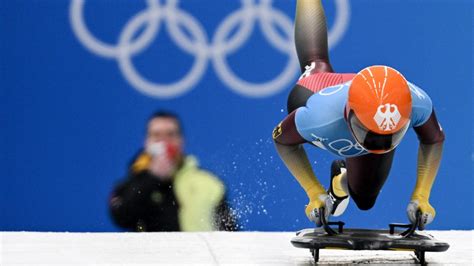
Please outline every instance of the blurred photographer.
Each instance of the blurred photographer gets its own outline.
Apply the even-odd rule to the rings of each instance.
[[[222,182],[214,175],[199,168],[196,158],[183,153],[184,142],[181,122],[177,115],[169,112],[161,111],[152,115],[148,121],[147,128],[147,134],[143,150],[134,158],[125,181],[117,186],[111,195],[109,204],[111,216],[117,225],[131,231],[200,231],[223,230],[236,230],[236,223],[231,211],[225,200],[225,188]]]

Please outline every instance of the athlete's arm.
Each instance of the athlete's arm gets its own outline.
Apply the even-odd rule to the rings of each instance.
[[[327,28],[325,15],[321,0],[297,0],[296,14],[295,19],[295,40],[296,48],[302,72],[306,72],[306,65],[311,73],[313,68],[317,72],[333,72],[332,68],[329,62],[328,47]]]
[[[419,209],[422,213],[423,225],[431,222],[436,214],[434,209],[429,202],[430,193],[440,165],[442,155],[443,145],[445,137],[444,133],[437,120],[434,110],[433,109],[428,120],[422,125],[414,128],[419,140],[417,179],[416,185],[411,198],[411,201],[408,207],[408,213],[410,220],[414,222],[416,219],[416,213]]]
[[[278,153],[281,158],[288,169],[296,179],[309,197],[310,203],[306,209],[307,216],[311,219],[310,214],[312,210],[324,207],[324,200],[327,193],[316,177],[313,171],[302,144],[306,142],[297,131],[295,120],[296,111],[293,111],[280,123],[276,127],[273,132],[273,139]]]

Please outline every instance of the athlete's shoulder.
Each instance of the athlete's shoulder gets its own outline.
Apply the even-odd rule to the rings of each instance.
[[[413,127],[421,126],[428,120],[432,112],[433,108],[433,104],[430,97],[426,92],[416,85],[410,82],[408,82],[411,94],[412,100],[412,108],[411,123]]]

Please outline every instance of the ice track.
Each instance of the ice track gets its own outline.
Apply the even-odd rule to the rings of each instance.
[[[134,264],[165,265],[177,264],[226,265],[234,264],[247,265],[313,265],[309,250],[294,248],[289,241],[295,233],[283,232],[240,232],[236,233],[224,232],[202,233],[48,233],[26,232],[0,232],[0,265],[55,265],[104,264],[109,265],[113,264],[126,265]],[[413,252],[365,251],[321,250],[319,265],[334,264],[385,264],[410,265],[416,262]],[[448,242],[451,246],[447,252],[439,253],[427,253],[427,263],[432,264],[441,264],[473,265],[474,241],[474,231],[430,231],[436,238]]]

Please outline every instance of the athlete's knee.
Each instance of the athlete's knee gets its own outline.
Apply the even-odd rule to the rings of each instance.
[[[376,199],[377,198],[360,198],[356,200],[354,198],[354,201],[359,209],[362,210],[369,210],[375,205]]]
[[[375,204],[378,194],[376,195],[364,195],[364,193],[359,193],[355,192],[349,187],[350,196],[356,204],[359,209],[362,210],[370,210]]]

